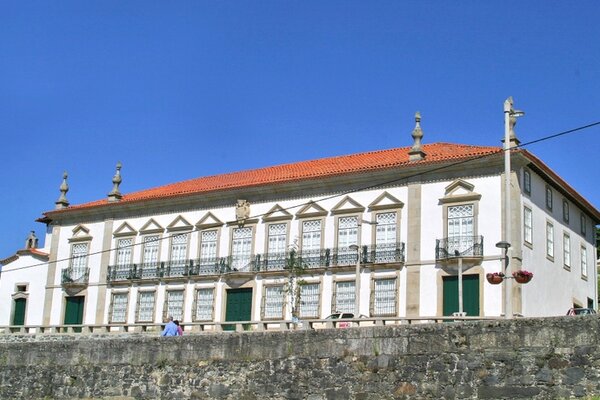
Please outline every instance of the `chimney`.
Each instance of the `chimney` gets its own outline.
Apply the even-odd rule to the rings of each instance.
[[[418,161],[423,160],[426,156],[425,152],[422,151],[421,145],[421,141],[423,137],[423,133],[420,125],[421,117],[420,113],[417,111],[415,115],[415,123],[416,121],[415,127],[413,130],[412,135],[414,142],[412,147],[408,154],[409,154],[409,161]]]

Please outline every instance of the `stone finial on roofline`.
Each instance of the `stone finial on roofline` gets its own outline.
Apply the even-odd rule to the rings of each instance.
[[[120,171],[122,167],[122,165],[119,161],[116,166],[116,172],[112,180],[113,185],[113,189],[112,190],[108,195],[108,201],[111,202],[119,201],[122,197],[122,196],[119,190],[119,186],[122,181],[121,174],[120,176]]]
[[[55,209],[61,209],[65,208],[69,206],[69,203],[66,197],[66,193],[68,192],[69,188],[67,183],[67,179],[68,175],[66,171],[63,174],[63,180],[61,184],[59,189],[60,189],[61,194],[57,201],[55,203]]]
[[[408,154],[409,154],[409,161],[417,161],[422,160],[426,157],[426,153],[422,151],[421,145],[421,141],[423,137],[423,132],[420,125],[421,117],[420,113],[417,111],[415,115],[415,123],[416,121],[415,127],[413,130],[412,135],[414,142],[412,147]]]
[[[26,240],[25,250],[26,249],[36,249],[38,246],[38,239],[35,234],[35,231],[31,231]]]

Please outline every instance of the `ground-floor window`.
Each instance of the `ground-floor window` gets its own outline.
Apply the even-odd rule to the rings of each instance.
[[[300,290],[299,315],[300,318],[319,318],[319,313],[320,287],[320,283],[312,283],[308,284],[304,284],[300,286]]]
[[[111,323],[126,323],[126,313],[127,309],[128,293],[112,293],[111,313],[111,317],[110,319]]]
[[[138,316],[137,321],[142,322],[152,322],[154,318],[155,292],[153,291],[142,291],[138,293]]]
[[[396,278],[389,278],[385,279],[375,279],[372,294],[373,301],[372,308],[372,316],[391,316],[396,315],[396,282],[397,282]]]
[[[166,301],[166,305],[165,310],[167,319],[170,315],[175,320],[183,321],[183,310],[184,290],[173,290],[171,291],[167,291]]]
[[[213,312],[214,290],[213,288],[204,288],[196,290],[196,299],[195,316],[195,320],[202,321],[208,321],[213,319]]]
[[[355,281],[342,281],[340,282],[336,282],[335,286],[334,301],[332,302],[333,306],[332,312],[350,313],[354,313],[355,303]]]
[[[265,289],[263,314],[263,318],[268,319],[279,319],[283,318],[283,313],[284,295],[283,286],[266,286]]]

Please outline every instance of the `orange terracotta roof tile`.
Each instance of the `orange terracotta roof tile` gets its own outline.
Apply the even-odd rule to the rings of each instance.
[[[109,202],[105,199],[73,206],[60,210],[50,211],[44,214],[48,216],[75,210],[137,202],[155,199],[177,197],[194,194],[265,185],[276,184],[378,170],[465,159],[501,152],[502,148],[493,146],[478,146],[444,143],[424,144],[422,149],[426,154],[426,159],[416,162],[409,162],[408,154],[410,147],[399,148],[312,160],[256,169],[198,178],[131,193],[125,194],[119,202]]]

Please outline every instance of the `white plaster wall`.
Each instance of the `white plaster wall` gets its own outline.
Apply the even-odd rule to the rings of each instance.
[[[18,256],[18,259],[6,265],[2,266],[2,271],[0,275],[0,325],[9,325],[12,323],[13,301],[12,296],[15,292],[17,284],[28,284],[25,323],[27,325],[41,325],[42,321],[42,314],[43,306],[45,289],[47,265],[44,261],[29,255]],[[34,264],[39,266],[32,267]]]
[[[592,228],[590,223],[585,237],[581,235],[580,214],[581,210],[577,209],[573,203],[569,202],[570,217],[568,222],[563,221],[563,196],[553,188],[553,207],[551,211],[546,208],[545,197],[546,184],[538,175],[531,171],[532,195],[522,195],[521,215],[525,206],[532,210],[533,220],[533,245],[523,244],[523,268],[534,273],[534,277],[532,281],[522,287],[523,299],[523,311],[525,316],[541,316],[564,315],[575,301],[586,308],[588,298],[596,299],[596,283],[595,250],[592,240]],[[554,255],[553,259],[546,256],[546,225],[549,221],[554,227]],[[565,266],[563,251],[563,236],[566,232],[570,238],[571,258],[570,269]],[[582,276],[580,250],[581,246],[586,246],[588,258],[588,274],[587,279]]]

